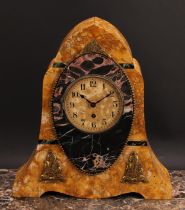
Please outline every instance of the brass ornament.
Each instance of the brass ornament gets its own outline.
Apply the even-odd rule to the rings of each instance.
[[[43,169],[40,177],[40,181],[55,181],[53,182],[58,181],[63,181],[63,176],[61,174],[62,170],[56,157],[52,152],[50,149],[49,151],[44,162]]]
[[[126,164],[124,177],[122,178],[121,182],[124,183],[131,183],[133,184],[141,182],[146,183],[147,181],[143,174],[143,170],[142,166],[139,161],[138,154],[134,152],[132,152],[129,156],[128,160]]]
[[[107,55],[107,54],[98,43],[96,40],[92,40],[94,41],[89,42],[84,48],[82,52],[82,54],[91,53],[98,53],[102,54]]]

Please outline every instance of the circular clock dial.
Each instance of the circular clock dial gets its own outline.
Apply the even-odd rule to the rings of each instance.
[[[124,106],[122,97],[120,92],[112,81],[100,76],[96,76],[85,76],[81,78],[74,81],[67,89],[64,96],[64,109],[67,117],[71,124],[78,129],[85,132],[90,133],[98,133],[103,132],[113,127],[118,121],[122,114],[123,110],[123,106]]]

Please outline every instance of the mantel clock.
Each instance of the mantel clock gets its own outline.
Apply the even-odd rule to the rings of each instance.
[[[13,197],[38,197],[49,191],[54,191],[81,198],[104,198],[123,194],[133,192],[141,194],[145,199],[170,199],[172,196],[172,188],[169,174],[165,167],[161,164],[154,154],[150,146],[146,135],[144,115],[144,86],[142,74],[139,64],[136,59],[132,57],[132,53],[126,40],[120,32],[112,25],[108,22],[97,17],[93,17],[82,22],[73,28],[63,41],[56,56],[51,62],[45,74],[43,82],[43,92],[41,124],[38,145],[29,160],[21,167],[17,173],[13,188]]]

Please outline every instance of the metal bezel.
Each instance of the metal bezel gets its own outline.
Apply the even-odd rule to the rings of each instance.
[[[95,74],[88,74],[90,75],[86,75],[75,80],[70,84],[68,86],[65,91],[65,92],[62,98],[61,99],[62,108],[65,112],[65,114],[69,122],[77,129],[85,133],[94,134],[98,134],[103,133],[114,127],[119,121],[121,117],[124,113],[123,114],[124,108],[124,100],[122,96],[122,92],[110,78],[103,76],[102,76]],[[67,114],[66,115],[65,99],[72,86],[76,85],[74,84],[84,79],[85,78],[99,78],[105,80],[110,83],[115,88],[119,95],[121,99],[121,103],[122,103],[120,107],[122,108],[120,112],[120,115],[117,120],[113,125],[114,126],[108,127],[108,128],[101,131],[86,131],[82,129],[81,129],[72,123]]]

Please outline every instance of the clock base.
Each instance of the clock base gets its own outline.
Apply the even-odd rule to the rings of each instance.
[[[21,167],[16,176],[16,179],[13,188],[13,197],[39,197],[49,191],[53,191],[81,198],[107,198],[133,192],[141,194],[146,199],[172,199],[172,188],[169,174],[165,167],[160,164],[151,150],[149,146],[126,146],[123,152],[118,159],[113,165],[112,167],[104,172],[94,176],[90,176],[83,174],[79,171],[74,169],[74,167],[66,157],[59,145],[38,145],[31,158],[26,164]],[[51,161],[52,168],[55,168],[55,173],[50,173],[45,166],[46,161]],[[51,153],[54,157],[54,161],[48,158]],[[131,168],[127,167],[131,165]]]

